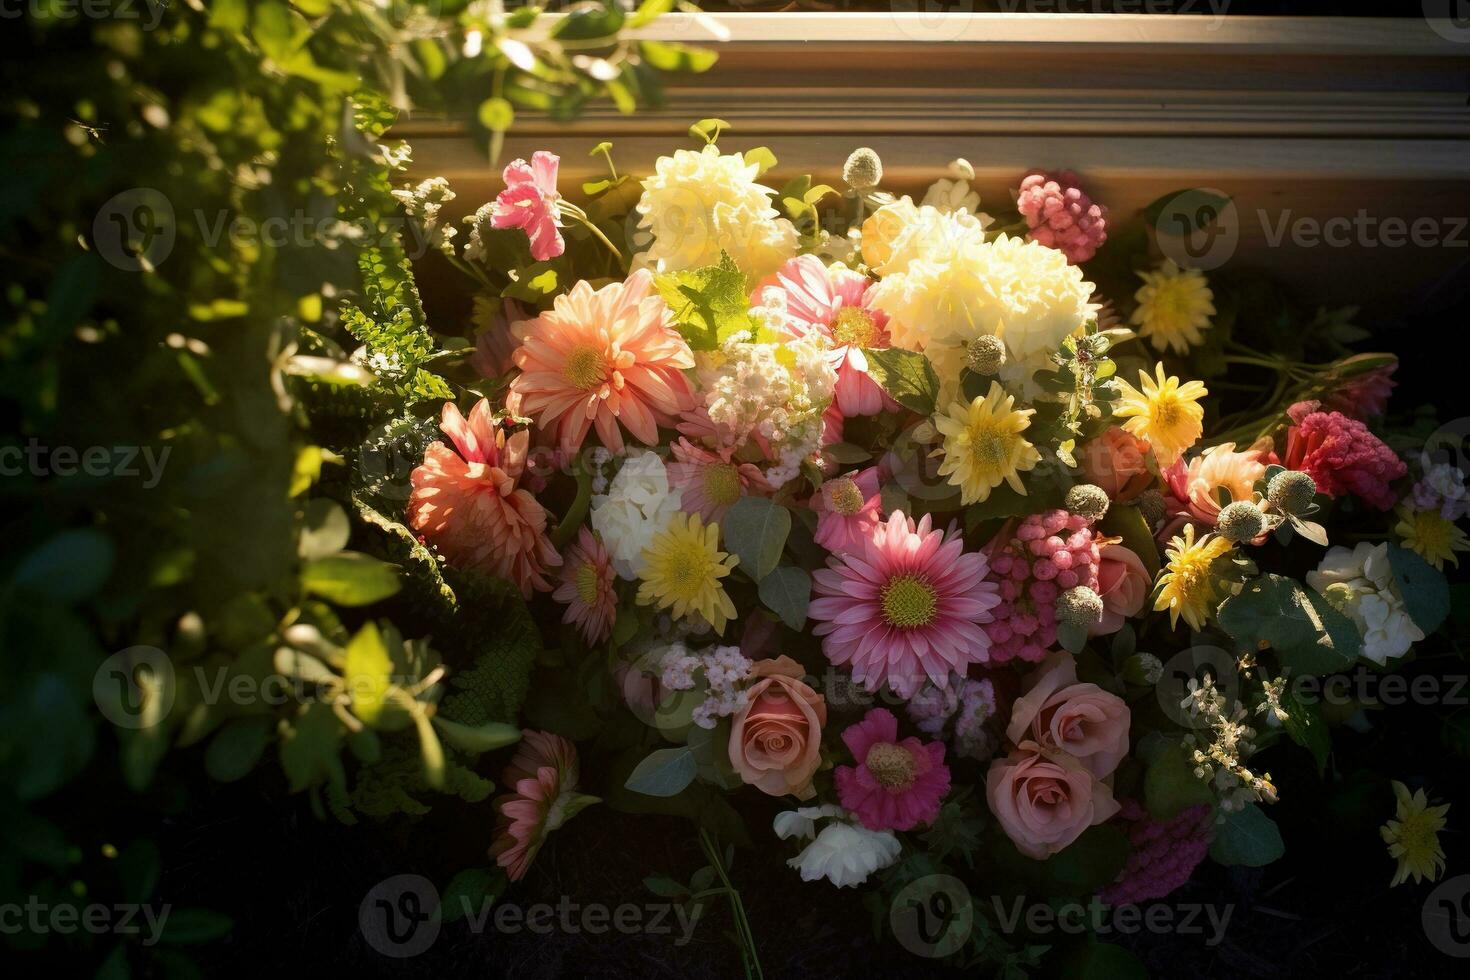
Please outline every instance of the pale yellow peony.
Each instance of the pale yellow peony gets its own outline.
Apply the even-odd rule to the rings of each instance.
[[[916,259],[942,259],[966,243],[983,244],[985,224],[989,222],[968,213],[948,212],[929,204],[918,206],[906,196],[880,208],[867,218],[861,229],[862,256],[873,272],[881,276],[889,276],[907,271]]]

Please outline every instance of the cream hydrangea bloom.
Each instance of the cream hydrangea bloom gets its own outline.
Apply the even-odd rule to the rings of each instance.
[[[614,570],[624,579],[631,581],[639,577],[646,565],[644,554],[656,535],[667,528],[675,515],[681,512],[682,491],[670,488],[665,465],[657,453],[645,451],[628,455],[619,471],[609,485],[607,493],[593,496],[590,520],[592,528],[597,531],[609,553]]]
[[[798,232],[771,204],[770,189],[756,182],[759,167],[737,154],[721,155],[713,144],[698,151],[680,150],[657,161],[654,174],[642,182],[643,193],[635,208],[640,217],[638,231],[648,243],[634,265],[661,271],[679,271],[717,264],[723,250],[752,279],[764,278],[797,252]]]
[[[1413,643],[1423,639],[1424,635],[1409,615],[1395,581],[1388,554],[1388,544],[1363,542],[1351,550],[1338,545],[1329,549],[1316,570],[1307,573],[1307,583],[1331,602],[1333,606],[1356,623],[1363,640],[1362,655],[1380,665],[1405,654]]]

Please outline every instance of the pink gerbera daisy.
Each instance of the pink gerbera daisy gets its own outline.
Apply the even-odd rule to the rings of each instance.
[[[575,793],[579,773],[576,747],[562,736],[525,729],[514,756],[502,775],[502,783],[514,791],[497,797],[494,803],[497,812],[496,835],[489,852],[512,881],[521,880],[548,835],[598,798]]]
[[[609,636],[616,613],[617,598],[615,588],[616,573],[612,566],[610,555],[598,537],[586,527],[581,527],[577,541],[568,548],[563,560],[560,583],[552,595],[554,599],[567,605],[562,622],[576,625],[589,644],[597,645]]]
[[[756,302],[760,305],[775,305],[785,309],[784,327],[791,336],[797,338],[816,332],[834,345],[828,355],[837,376],[833,402],[844,417],[873,415],[885,409],[897,409],[897,405],[869,375],[865,348],[888,348],[891,342],[887,327],[888,315],[868,304],[869,289],[875,284],[868,277],[839,265],[829,268],[815,255],[803,255],[789,260],[757,290]]]
[[[952,671],[963,675],[970,664],[987,661],[990,641],[980,624],[991,620],[991,610],[1000,602],[996,584],[984,581],[988,562],[980,553],[964,553],[960,534],[931,530],[929,514],[917,523],[898,510],[854,551],[827,559],[829,567],[814,572],[816,598],[811,602],[809,615],[818,622],[813,633],[824,637],[823,652],[836,665],[850,664],[854,679],[873,692],[885,683],[905,699],[912,696],[926,677],[938,685],[944,684]]]
[[[683,437],[671,445],[673,459],[667,466],[670,487],[682,490],[681,508],[685,513],[698,513],[706,524],[721,521],[731,505],[745,495],[769,493],[771,489],[757,465],[732,461],[732,450],[710,451]]]
[[[941,801],[950,789],[950,773],[944,762],[945,748],[942,742],[924,743],[912,736],[899,740],[897,736],[897,718],[887,709],[875,708],[867,712],[862,721],[848,727],[841,736],[858,763],[858,767],[838,766],[833,774],[840,801],[867,829],[905,831],[934,822],[939,813]]]
[[[824,482],[810,500],[810,506],[818,515],[818,525],[814,536],[817,544],[833,553],[846,553],[860,548],[882,520],[878,468],[870,467],[861,471],[838,476]]]
[[[565,243],[557,225],[559,194],[556,187],[560,157],[545,151],[535,151],[530,165],[523,159],[516,159],[504,168],[503,176],[506,186],[497,197],[492,207],[491,224],[495,229],[522,228],[528,236],[532,257],[538,261],[550,260],[564,253]]]
[[[506,404],[510,411],[535,418],[542,429],[555,429],[562,450],[576,452],[594,425],[603,446],[618,454],[625,450],[621,427],[647,446],[658,444],[658,425],[672,425],[679,414],[694,407],[693,393],[683,371],[694,366],[691,350],[676,330],[666,304],[652,289],[652,274],[642,269],[623,283],[611,283],[596,291],[584,280],[555,300],[553,309],[519,326],[524,340],[513,359],[522,372],[511,384]]]
[[[562,560],[546,536],[546,511],[528,490],[518,485],[525,469],[530,432],[524,429],[507,438],[504,428],[495,422],[488,400],[480,399],[466,420],[454,403],[445,403],[440,426],[455,446],[453,451],[438,440],[427,447],[424,462],[411,473],[412,490],[407,510],[410,525],[454,566],[473,569],[515,582],[528,598],[533,588],[545,590],[552,588],[543,575],[547,567],[559,565]]]

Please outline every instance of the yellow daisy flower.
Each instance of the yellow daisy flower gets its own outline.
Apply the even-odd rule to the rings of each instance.
[[[1403,504],[1396,510],[1400,519],[1394,530],[1401,538],[1404,546],[1416,552],[1435,568],[1442,570],[1446,560],[1458,567],[1458,559],[1454,552],[1470,550],[1470,539],[1458,525],[1442,516],[1438,510],[1417,510]]]
[[[1389,846],[1389,855],[1399,863],[1389,886],[1397,886],[1412,876],[1417,883],[1425,879],[1436,881],[1445,867],[1445,856],[1439,841],[1439,833],[1444,827],[1449,804],[1429,807],[1424,789],[1420,789],[1411,795],[1404,784],[1395,780],[1392,785],[1397,801],[1395,819],[1390,819],[1380,830],[1381,837]]]
[[[1114,408],[1114,417],[1127,419],[1123,426],[1125,430],[1149,443],[1160,465],[1170,465],[1203,434],[1203,407],[1197,402],[1209,393],[1201,381],[1191,381],[1181,385],[1177,377],[1167,376],[1161,362],[1156,367],[1157,379],[1139,371],[1141,389],[1135,389],[1125,381],[1119,380],[1123,395]]]
[[[1027,492],[1019,476],[1020,471],[1033,469],[1040,459],[1039,452],[1020,434],[1029,427],[1033,409],[1014,409],[1014,398],[1006,393],[998,382],[992,381],[989,392],[966,405],[962,400],[953,402],[945,415],[935,417],[935,426],[943,437],[943,445],[930,455],[944,457],[937,473],[961,490],[962,503],[966,505],[986,500],[994,488],[1005,482],[1023,496]]]
[[[1198,345],[1204,340],[1201,331],[1211,326],[1211,318],[1216,312],[1213,302],[1213,294],[1203,273],[1196,269],[1182,269],[1171,260],[1166,260],[1156,271],[1138,273],[1144,284],[1136,291],[1134,298],[1138,305],[1131,317],[1131,323],[1138,327],[1139,337],[1147,338],[1158,351],[1171,349],[1180,354],[1187,353],[1191,345]]]
[[[738,558],[718,549],[719,525],[712,523],[706,526],[698,514],[676,514],[667,529],[656,534],[642,555],[645,564],[637,597],[637,603],[670,610],[674,618],[683,618],[692,613],[703,619],[718,633],[722,633],[727,621],[736,614],[736,609],[720,581],[738,564]]]
[[[1215,561],[1231,552],[1233,545],[1221,536],[1208,535],[1195,542],[1193,524],[1187,524],[1182,535],[1173,538],[1166,552],[1168,563],[1161,573],[1154,611],[1168,610],[1173,628],[1181,617],[1195,630],[1202,630],[1220,595],[1219,580],[1213,569]]]

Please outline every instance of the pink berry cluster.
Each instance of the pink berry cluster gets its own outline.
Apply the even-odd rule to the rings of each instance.
[[[1002,601],[993,612],[993,621],[983,626],[991,640],[990,661],[1001,664],[1014,659],[1039,663],[1056,642],[1056,600],[1061,593],[1076,586],[1098,589],[1099,545],[1088,518],[1059,508],[1025,517],[1007,542],[992,551],[989,577],[998,582]]]
[[[1111,906],[1138,904],[1163,898],[1185,883],[1207,853],[1213,833],[1212,809],[1205,805],[1187,808],[1167,822],[1153,821],[1143,806],[1135,800],[1126,799],[1121,802],[1120,817],[1130,841],[1130,855],[1117,880],[1099,893],[1100,900]]]
[[[1092,202],[1089,196],[1079,187],[1076,175],[1068,170],[1055,174],[1033,173],[1022,179],[1016,206],[1029,225],[1031,240],[1063,252],[1073,265],[1090,260],[1107,238],[1105,217],[1106,209]]]

